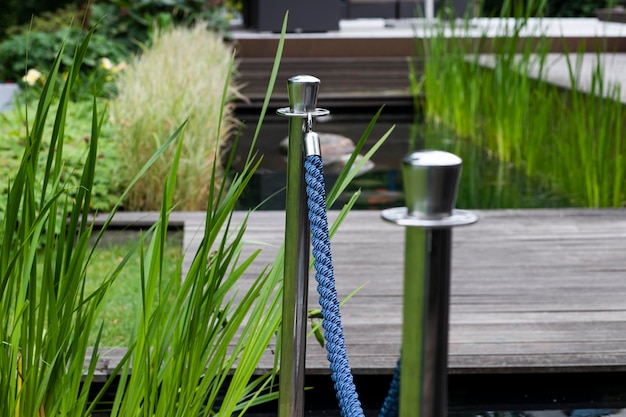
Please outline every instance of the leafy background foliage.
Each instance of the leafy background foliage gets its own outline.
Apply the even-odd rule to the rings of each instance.
[[[149,0],[133,1],[112,0],[95,2],[89,8],[80,2],[70,2],[53,12],[37,10],[41,15],[26,23],[22,19],[3,34],[5,38],[0,44],[0,80],[17,82],[22,86],[17,108],[0,116],[1,159],[5,162],[0,169],[0,191],[6,191],[11,177],[11,170],[19,163],[27,134],[26,113],[33,115],[42,89],[60,46],[64,42],[66,46],[60,57],[56,83],[50,83],[54,107],[73,61],[75,48],[86,33],[84,27],[97,23],[96,32],[92,34],[69,97],[68,113],[71,117],[65,127],[66,143],[64,175],[68,177],[68,183],[75,183],[79,176],[81,159],[84,155],[91,125],[89,113],[95,96],[117,109],[129,94],[118,97],[116,80],[121,76],[129,78],[125,86],[142,89],[154,76],[158,78],[156,85],[169,90],[147,91],[153,95],[133,97],[132,105],[137,107],[116,118],[125,126],[116,126],[108,118],[104,121],[102,135],[105,139],[100,149],[101,162],[94,186],[93,211],[108,211],[124,186],[141,166],[136,158],[122,172],[119,155],[125,155],[129,141],[140,141],[132,145],[139,149],[155,151],[155,138],[171,133],[177,124],[190,117],[179,177],[179,182],[191,191],[197,189],[190,181],[202,181],[206,189],[208,170],[216,154],[217,146],[225,137],[233,118],[227,113],[223,114],[223,134],[216,132],[220,114],[224,109],[221,99],[231,53],[223,44],[221,36],[202,32],[208,29],[223,29],[228,15],[227,9],[237,7],[233,2],[185,0]],[[136,77],[135,57],[155,55],[152,44],[158,33],[178,33],[188,27],[196,27],[197,40],[160,49],[160,53]],[[177,112],[151,111],[155,94],[165,93],[160,99],[179,96],[186,91],[201,93],[202,100],[185,104],[179,100],[174,104]],[[144,188],[138,193],[151,196],[156,202],[149,207],[158,209],[162,176],[167,172],[167,163],[161,163],[161,169],[148,174],[146,178],[152,177],[152,188]],[[187,65],[165,65],[168,56],[181,45],[186,46],[182,52],[192,59]],[[149,120],[152,127],[139,136],[128,130],[128,126],[141,126],[141,119]],[[193,209],[203,209],[209,192],[200,192]],[[34,81],[23,77],[30,70],[37,70],[43,74]],[[203,174],[186,170],[191,165],[197,165]],[[26,2],[17,6],[22,12],[30,4]],[[141,158],[141,165],[150,156],[145,152]],[[132,202],[138,191],[133,191],[128,200]],[[136,209],[149,206],[135,204]],[[210,51],[206,49],[207,42],[212,45]],[[213,20],[201,20],[206,16]],[[168,67],[170,74],[163,73]]]
[[[190,26],[199,21],[206,22],[206,28],[224,33],[229,29],[228,15],[225,11],[226,1],[189,0],[110,0],[109,1],[96,3],[92,9],[92,20],[98,20],[108,16],[104,31],[108,37],[122,41],[130,48],[135,48],[139,45],[144,45],[150,42],[155,28],[165,28],[183,25]]]
[[[61,59],[61,74],[71,65],[76,44],[84,35],[82,30],[78,28],[64,28],[49,32],[26,32],[15,35],[0,44],[0,80],[19,81],[29,68],[43,69],[50,68],[56,56],[56,52],[60,44],[65,41],[68,45]],[[116,63],[127,60],[129,56],[129,50],[120,42],[112,41],[103,34],[97,33],[92,37],[82,69],[84,75],[98,68],[100,58],[107,58]]]
[[[69,193],[73,195],[80,182],[83,167],[90,141],[92,103],[86,101],[69,103],[65,133],[63,174],[62,178],[68,188]],[[3,214],[9,183],[12,181],[24,151],[27,139],[26,120],[26,111],[31,119],[35,115],[36,108],[33,103],[26,108],[18,108],[0,115],[0,179],[0,218]],[[119,169],[119,161],[115,144],[112,138],[112,129],[110,123],[104,123],[102,130],[98,153],[98,162],[93,187],[92,211],[107,211],[111,209],[118,198],[121,186],[118,175]],[[44,172],[47,157],[46,153],[50,145],[49,138],[55,121],[49,118],[46,122],[44,139],[41,146],[43,151],[38,158],[37,167],[38,172]]]

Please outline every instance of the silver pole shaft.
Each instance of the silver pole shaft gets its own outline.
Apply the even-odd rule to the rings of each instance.
[[[475,215],[454,208],[462,161],[455,155],[445,152],[425,150],[408,154],[403,161],[402,168],[407,208],[383,210],[382,217],[386,220],[405,227],[404,296],[400,385],[400,417],[445,417],[447,413],[447,380],[451,247],[451,228],[476,222]]]
[[[302,158],[302,120],[291,118],[289,122],[289,144],[286,209],[285,250],[283,294],[280,379],[279,390],[279,417],[303,417],[305,358],[308,285],[309,243],[309,226],[307,213]]]
[[[401,386],[400,393],[400,416],[405,417],[445,417],[447,413],[447,372],[450,278],[451,229],[428,229],[413,227],[406,227],[403,330]]]
[[[302,417],[304,413],[304,389],[307,313],[309,257],[309,227],[303,163],[304,159],[304,135],[306,119],[303,115],[315,109],[319,80],[309,76],[297,76],[288,80],[290,111],[283,114],[289,115],[289,134],[286,203],[285,252],[284,271],[281,346],[278,417]]]
[[[429,274],[428,256],[429,232],[422,228],[407,227],[405,233],[405,264],[402,341],[401,350],[400,399],[400,417],[420,417],[424,415],[422,411],[425,367],[425,352],[424,345],[427,334],[426,327],[426,306],[428,295],[427,281]]]

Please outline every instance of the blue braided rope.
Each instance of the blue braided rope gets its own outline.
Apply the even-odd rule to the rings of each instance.
[[[307,156],[305,163],[305,177],[308,200],[310,226],[312,235],[312,250],[316,272],[315,278],[318,283],[317,289],[320,296],[320,304],[322,308],[324,335],[326,342],[331,373],[342,417],[365,417],[355,387],[350,367],[344,338],[338,299],[335,284],[330,246],[323,172],[323,166],[320,156]]]
[[[393,377],[390,386],[388,393],[384,401],[379,413],[379,417],[399,417],[399,395],[400,383],[401,361],[402,360],[398,359]]]

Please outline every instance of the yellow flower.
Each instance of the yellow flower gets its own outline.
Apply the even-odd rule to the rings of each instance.
[[[35,85],[36,82],[43,77],[43,74],[35,69],[30,68],[27,72],[27,74],[22,77],[22,80],[31,86]]]
[[[108,70],[112,70],[113,68],[113,64],[108,58],[104,57],[100,59],[100,65],[103,69]]]

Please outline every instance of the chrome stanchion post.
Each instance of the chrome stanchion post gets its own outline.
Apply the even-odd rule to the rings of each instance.
[[[289,117],[289,134],[287,168],[285,248],[281,342],[279,397],[279,417],[303,417],[303,410],[306,335],[309,258],[309,228],[306,190],[304,180],[304,134],[312,129],[313,117],[328,114],[327,110],[316,108],[320,79],[306,75],[300,75],[288,79],[288,91],[290,107],[279,109],[277,114]]]
[[[382,212],[383,219],[398,225],[405,226],[404,289],[400,387],[400,417],[445,417],[447,413],[447,366],[450,288],[451,228],[476,222],[477,218],[473,213],[454,209],[462,162],[455,154],[439,151],[417,151],[406,156],[402,165],[404,188],[407,207],[389,209]]]

